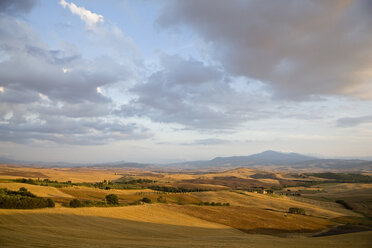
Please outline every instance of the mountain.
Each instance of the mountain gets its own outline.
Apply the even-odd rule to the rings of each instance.
[[[317,158],[299,154],[295,153],[283,153],[270,150],[261,153],[255,154],[248,156],[244,156],[226,157],[224,158],[218,157],[210,161],[219,164],[226,164],[230,163],[233,165],[238,165],[242,164],[251,165],[287,165],[305,162],[306,161],[317,160]]]
[[[226,166],[226,167],[233,166],[254,166],[259,165],[263,166],[274,165],[292,165],[302,163],[308,161],[312,161],[319,160],[318,158],[304,155],[295,153],[283,153],[269,150],[261,153],[245,156],[219,157],[217,157],[211,160],[203,161],[195,161],[185,162],[177,164],[173,164],[171,165],[188,166],[204,167],[215,166],[219,167]]]

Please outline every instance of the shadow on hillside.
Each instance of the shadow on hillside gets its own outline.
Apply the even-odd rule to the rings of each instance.
[[[334,227],[315,235],[312,236],[315,237],[320,237],[327,236],[338,235],[342,234],[359,232],[372,231],[372,227],[360,225],[345,224],[347,225],[342,225]]]

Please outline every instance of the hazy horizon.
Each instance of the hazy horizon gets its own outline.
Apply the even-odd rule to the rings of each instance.
[[[201,161],[207,161],[212,160],[216,158],[226,158],[238,156],[239,157],[249,156],[263,153],[268,152],[276,152],[285,154],[289,154],[294,152],[287,152],[268,150],[257,153],[243,154],[231,156],[219,156],[206,158],[198,160],[187,159],[185,160],[172,160],[164,159],[157,162],[149,160],[136,160],[136,161],[121,159],[123,160],[104,160],[100,161],[94,160],[81,161],[71,160],[62,160],[58,161],[52,160],[19,160],[7,157],[0,157],[0,160],[12,160],[27,163],[36,163],[34,164],[40,163],[45,164],[49,163],[52,164],[81,165],[88,164],[86,165],[99,164],[105,164],[125,162],[126,163],[133,163],[154,164],[161,165],[182,163],[186,162]],[[359,157],[357,156],[325,156],[318,154],[294,153],[297,154],[312,157],[319,159],[347,159],[345,160],[351,159],[351,160],[355,159],[368,161],[372,161],[372,156]]]
[[[21,0],[17,1],[3,0],[0,4],[0,157],[29,161],[86,163],[118,161],[122,160],[146,163],[166,163],[211,159],[215,157],[244,156],[270,150],[331,158],[372,158],[372,2],[367,0],[338,1],[292,0],[268,1],[224,1],[220,0],[154,1]]]

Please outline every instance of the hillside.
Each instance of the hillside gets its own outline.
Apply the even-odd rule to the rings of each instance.
[[[167,209],[163,209],[156,206],[139,206],[135,207],[116,208],[109,212],[106,208],[80,209],[53,209],[25,211],[21,210],[0,210],[0,238],[2,247],[80,247],[84,246],[95,247],[253,247],[263,248],[270,247],[337,247],[367,247],[372,241],[372,232],[364,232],[314,238],[302,236],[295,236],[291,238],[286,238],[264,235],[247,234],[224,225],[214,223]]]

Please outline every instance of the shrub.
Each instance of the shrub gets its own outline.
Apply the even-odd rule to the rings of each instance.
[[[213,202],[199,202],[199,205],[204,206],[230,206],[230,203]]]
[[[136,200],[138,201],[135,201],[131,203],[128,204],[130,205],[139,205],[144,203],[140,200]]]
[[[288,212],[291,213],[296,214],[300,214],[305,215],[306,213],[306,212],[303,208],[291,207]]]
[[[95,206],[93,205],[96,203],[90,200],[87,200],[83,202],[83,205],[87,207]]]
[[[108,194],[110,195],[106,195],[106,197],[105,197],[108,204],[113,205],[117,205],[119,204],[119,200],[117,195],[113,194]]]
[[[160,186],[154,185],[147,188],[157,191],[160,191],[174,193],[180,193],[193,192],[197,192],[208,191],[210,190],[204,189],[195,188],[189,189],[181,187],[176,187]]]
[[[52,208],[55,207],[55,204],[53,200],[49,198],[47,200],[47,206],[48,208]]]
[[[20,189],[19,187],[19,192],[27,192],[28,191],[25,187],[21,187]]]
[[[158,202],[162,203],[166,203],[167,202],[166,198],[162,197],[164,196],[159,196],[157,199]]]
[[[141,199],[142,202],[147,203],[151,203],[151,199],[150,199],[146,197],[145,197]]]
[[[76,199],[72,199],[74,200],[71,200],[69,204],[71,206],[69,207],[75,208],[83,206],[82,205],[80,201],[81,200]]]

